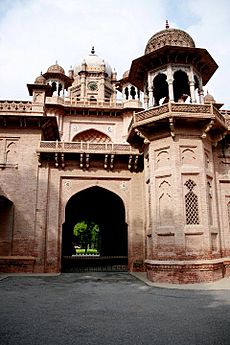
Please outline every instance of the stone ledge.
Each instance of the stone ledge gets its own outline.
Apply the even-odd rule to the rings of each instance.
[[[159,265],[165,265],[170,266],[176,265],[180,266],[191,265],[202,265],[211,264],[226,263],[230,264],[230,257],[227,257],[223,258],[214,259],[192,260],[150,260],[148,259],[144,261],[146,263],[144,264]]]
[[[32,256],[0,256],[0,261],[3,260],[34,260],[34,262],[36,258]]]
[[[0,272],[5,273],[23,273],[21,272],[27,273],[31,273],[34,271],[35,257],[29,256],[0,256]]]
[[[221,279],[224,277],[230,277],[230,260],[229,256],[224,258],[201,260],[185,260],[181,261],[177,260],[168,261],[152,260],[145,260],[145,263],[147,274],[148,279],[153,282],[165,283],[180,284],[196,283],[205,282],[213,282]]]

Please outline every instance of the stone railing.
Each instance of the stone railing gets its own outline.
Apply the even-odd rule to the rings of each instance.
[[[98,153],[131,154],[137,154],[140,152],[129,145],[127,144],[102,143],[90,142],[71,142],[49,141],[41,141],[38,149],[37,152],[52,152],[59,153],[57,152],[67,153],[71,153],[84,152],[93,153],[97,152]]]
[[[68,98],[65,98],[57,96],[54,96],[50,97],[46,97],[46,104],[61,104],[65,106],[72,107],[81,107],[85,108],[89,107],[94,108],[103,108],[101,107],[108,108],[117,108],[121,109],[123,107],[123,103],[118,101],[114,102],[110,101],[106,102],[92,101],[86,100],[82,101],[78,101],[74,99],[72,100]]]
[[[207,104],[194,104],[168,103],[161,106],[157,106],[141,112],[135,114],[134,122],[138,122],[149,119],[149,118],[158,117],[163,114],[171,116],[179,115],[178,116],[185,114],[187,115],[190,114],[208,114],[217,116],[223,123],[225,120],[224,118],[219,112],[216,108],[211,105]]]
[[[0,100],[0,112],[31,112],[32,110],[32,103],[28,101],[17,101],[11,100],[13,101],[7,100]]]

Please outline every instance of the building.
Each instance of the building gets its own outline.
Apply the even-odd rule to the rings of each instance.
[[[109,64],[98,56],[93,47],[90,54],[79,64],[69,70],[68,77],[58,62],[48,68],[47,72],[37,77],[34,84],[27,84],[32,101],[0,101],[0,271],[5,272],[58,272],[76,267],[86,261],[91,265],[98,263],[110,262],[110,267],[123,268],[127,266],[130,271],[147,271],[148,278],[153,281],[179,283],[214,281],[230,274],[230,152],[228,127],[230,111],[221,110],[222,104],[216,102],[210,94],[204,95],[203,87],[208,83],[218,66],[206,49],[197,48],[192,38],[185,31],[170,28],[166,22],[166,28],[152,36],[146,46],[145,54],[132,62],[130,70],[119,80]],[[93,240],[78,232],[76,237],[73,232],[75,225],[83,222],[97,224],[97,249],[95,239],[91,250],[96,252],[95,256],[78,254],[80,239],[86,244],[85,252]],[[117,99],[119,93],[122,99]]]

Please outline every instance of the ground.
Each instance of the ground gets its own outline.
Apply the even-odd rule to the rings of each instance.
[[[13,276],[0,280],[0,345],[68,345],[72,344],[89,345],[183,345],[230,345],[230,295],[229,290],[205,290],[171,289],[149,286],[127,273],[98,273],[89,273],[64,274],[57,276],[37,277]]]

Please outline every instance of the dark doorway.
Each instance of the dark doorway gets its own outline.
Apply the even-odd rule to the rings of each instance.
[[[13,222],[14,210],[13,203],[9,199],[2,195],[0,195],[0,255],[11,255],[12,236],[13,232]]]
[[[63,225],[62,248],[62,270],[66,272],[74,271],[73,272],[86,270],[87,271],[100,271],[127,270],[127,225],[125,222],[125,210],[123,202],[119,196],[101,187],[91,187],[80,192],[71,197],[66,206],[65,213],[65,222]],[[78,244],[79,238],[74,235],[74,227],[81,222],[89,224],[96,223],[99,229],[98,238],[97,253],[78,253],[78,247],[74,244]]]

